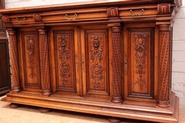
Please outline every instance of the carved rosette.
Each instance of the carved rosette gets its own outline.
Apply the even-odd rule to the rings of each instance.
[[[112,27],[112,46],[113,52],[112,56],[113,60],[112,62],[113,66],[113,89],[112,87],[113,91],[112,99],[111,101],[115,103],[121,103],[122,101],[121,86],[121,48],[120,50],[121,44],[121,28],[119,27]]]
[[[12,89],[13,92],[19,92],[21,90],[20,87],[19,79],[19,75],[18,70],[19,72],[18,67],[18,57],[17,46],[16,33],[12,28],[8,28],[7,31],[8,31],[10,46],[10,57],[12,73],[11,79],[13,88]]]
[[[135,37],[135,48],[136,54],[135,52],[136,62],[136,74],[138,74],[137,80],[136,80],[134,84],[138,84],[138,85],[141,91],[142,89],[143,91],[143,89],[145,85],[145,79],[143,79],[143,74],[147,73],[146,72],[145,68],[146,68],[145,64],[146,54],[145,49],[146,51],[146,36],[145,36],[141,34],[137,35]]]
[[[38,14],[33,14],[33,18],[35,21],[36,22],[42,22],[42,20],[41,15],[37,13]]]
[[[40,53],[41,69],[41,77],[42,85],[43,95],[45,96],[49,96],[51,93],[50,81],[49,72],[49,62],[48,53],[49,55],[48,50],[48,42],[47,37],[46,30],[42,29],[37,30],[39,31],[39,39]]]
[[[93,82],[94,88],[96,89],[100,89],[104,88],[102,86],[103,81],[102,83],[103,79],[103,66],[101,60],[102,62],[103,54],[102,56],[103,49],[101,45],[101,42],[102,38],[101,38],[96,35],[90,38],[92,38],[92,39],[90,48],[92,64],[91,65],[91,78]]]
[[[159,40],[160,44],[159,53],[160,58],[159,61],[159,69],[160,67],[159,76],[159,94],[158,103],[157,105],[161,107],[168,107],[169,105],[169,83],[170,67],[170,36],[169,25],[160,25],[159,30],[160,28],[159,36]]]
[[[34,72],[35,66],[34,56],[34,52],[35,46],[34,45],[34,41],[33,37],[28,36],[27,38],[26,36],[27,46],[28,44],[27,48],[27,52],[29,60],[29,68],[31,71],[30,77],[33,79],[36,75]]]
[[[70,59],[70,55],[69,42],[69,36],[65,35],[61,35],[63,36],[59,36],[57,39],[58,45],[59,56],[60,62],[60,75],[62,78],[62,86],[71,86],[72,83],[71,83],[69,79],[70,79],[71,76],[70,71],[70,64],[68,63],[68,59]]]

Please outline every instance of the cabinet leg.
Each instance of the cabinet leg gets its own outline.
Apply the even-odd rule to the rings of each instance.
[[[9,106],[12,108],[18,108],[20,105],[19,104],[11,103]]]
[[[112,123],[120,123],[122,121],[118,118],[114,118],[113,117],[109,118],[109,122]]]
[[[46,108],[39,108],[39,111],[42,113],[46,113],[50,111],[50,109]]]

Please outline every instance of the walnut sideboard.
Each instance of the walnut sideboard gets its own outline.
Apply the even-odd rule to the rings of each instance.
[[[3,99],[14,104],[22,104],[52,109],[56,109],[95,114],[119,118],[124,118],[160,122],[178,122],[178,99],[171,90],[171,49],[172,43],[171,22],[174,9],[177,5],[174,0],[122,0],[118,1],[98,1],[82,3],[76,3],[57,5],[22,8],[4,9],[0,10],[2,18],[9,36],[12,77],[12,91]]]

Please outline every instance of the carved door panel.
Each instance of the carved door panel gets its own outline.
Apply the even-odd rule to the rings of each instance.
[[[154,79],[153,81],[154,73],[154,49],[153,51],[154,45],[154,29],[152,28],[127,28],[125,31],[125,40],[124,47],[125,55],[123,56],[124,60],[124,74],[125,72],[124,81],[125,79],[124,88],[125,92],[124,93],[125,97],[123,98],[128,99],[140,99],[138,98],[147,99],[153,99],[154,97]]]
[[[7,39],[1,39],[0,42],[0,95],[5,93],[9,92],[11,87],[10,84],[11,86],[10,81],[10,73],[9,69],[10,71],[9,59],[8,44],[8,43]]]
[[[79,94],[79,86],[77,86],[77,81],[76,81],[80,76],[80,71],[78,71],[78,56],[76,55],[79,55],[76,50],[77,50],[76,45],[77,47],[76,41],[77,37],[76,36],[76,28],[71,27],[61,28],[52,28],[51,31],[51,41],[50,39],[51,46],[55,50],[51,50],[51,54],[55,54],[54,58],[52,61],[51,66],[56,69],[53,71],[52,72],[53,78],[52,76],[53,91],[57,93],[63,93],[76,94],[74,95]],[[54,73],[55,71],[55,75]]]
[[[27,90],[32,91],[33,88],[34,92],[36,90],[40,92],[42,87],[41,86],[41,77],[40,73],[41,73],[40,69],[39,46],[39,41],[38,32],[34,30],[32,31],[21,31],[20,34],[19,47],[22,51],[23,52],[19,52],[19,56],[23,58],[19,62],[21,72],[23,69],[23,73],[22,71],[21,74],[20,80],[22,84],[23,90]]]
[[[83,80],[83,95],[93,95],[94,97],[99,96],[106,97],[104,98],[109,97],[110,93],[109,88],[110,87],[109,80],[109,46],[108,29],[103,28],[102,30],[101,27],[99,27],[95,29],[91,28],[92,29],[83,29],[82,32],[81,36],[82,38],[82,60]]]

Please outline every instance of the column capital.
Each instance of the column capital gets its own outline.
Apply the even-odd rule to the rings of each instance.
[[[170,31],[170,24],[162,24],[160,25],[159,26],[159,31]]]

